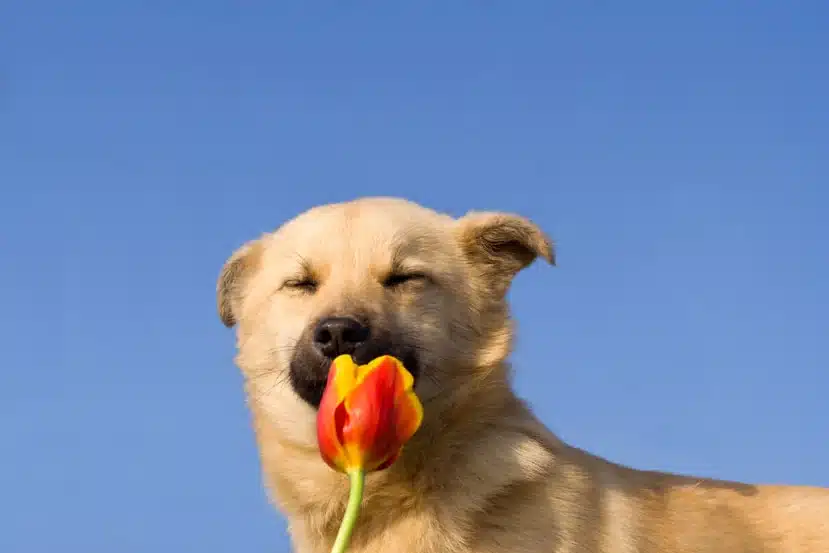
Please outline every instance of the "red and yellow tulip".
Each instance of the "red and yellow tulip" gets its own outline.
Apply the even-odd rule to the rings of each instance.
[[[318,441],[323,459],[334,469],[344,473],[358,469],[368,472],[386,469],[396,460],[403,446],[416,432],[423,418],[423,408],[413,390],[413,377],[398,359],[390,356],[378,357],[366,365],[358,366],[348,354],[335,358],[329,371],[328,382],[319,409],[317,420]]]
[[[397,460],[404,445],[416,432],[423,420],[423,408],[413,389],[413,377],[398,359],[390,356],[379,357],[365,365],[357,365],[349,355],[341,355],[334,360],[329,371],[328,379],[317,416],[317,436],[321,456],[331,468],[349,475],[351,487],[346,513],[332,552],[341,553],[346,549],[359,510],[366,473],[386,469]]]

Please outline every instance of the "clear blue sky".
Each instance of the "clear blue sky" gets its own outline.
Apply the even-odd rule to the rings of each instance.
[[[0,336],[0,552],[287,552],[283,522],[266,501],[237,369],[233,366],[234,337],[217,319],[214,296],[217,271],[235,247],[314,204],[366,195],[401,195],[459,215],[469,208],[513,210],[534,218],[559,240],[559,269],[537,265],[518,277],[512,296],[520,330],[517,387],[550,426],[574,444],[630,465],[744,480],[829,485],[829,320],[829,79],[827,68],[829,5],[821,1],[581,2],[141,2],[29,0],[0,6],[0,285],[3,291]]]

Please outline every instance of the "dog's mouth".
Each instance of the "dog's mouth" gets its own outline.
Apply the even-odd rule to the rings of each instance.
[[[319,407],[324,393],[332,360],[327,358],[321,358],[310,351],[295,353],[290,365],[290,384],[296,394],[315,409]],[[390,347],[387,348],[367,348],[363,351],[357,350],[352,354],[355,362],[361,365],[383,355],[391,355],[400,360],[413,377],[416,387],[421,371],[420,359],[412,348]]]

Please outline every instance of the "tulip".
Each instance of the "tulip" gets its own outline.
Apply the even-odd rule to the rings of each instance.
[[[420,426],[423,416],[422,406],[413,390],[413,377],[398,359],[390,356],[378,357],[366,365],[358,366],[349,355],[342,355],[333,360],[317,416],[317,438],[322,459],[332,468],[349,476],[350,488],[348,504],[332,553],[342,553],[347,547],[359,511],[366,473],[386,469],[397,460],[405,443],[411,438]]]

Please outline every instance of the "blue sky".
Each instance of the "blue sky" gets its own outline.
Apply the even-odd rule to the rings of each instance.
[[[233,335],[219,323],[214,305],[215,276],[234,247],[315,204],[366,195],[401,195],[458,215],[472,208],[518,211],[537,220],[559,243],[559,268],[536,265],[517,278],[512,294],[520,335],[515,356],[518,390],[565,440],[625,464],[727,478],[829,486],[826,391],[829,387],[829,222],[829,88],[825,2],[318,2],[137,2],[30,0],[0,6],[0,231],[2,304],[0,361],[0,550],[17,553],[68,552],[289,551],[282,521],[265,499],[238,371],[232,363]]]

